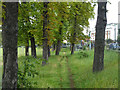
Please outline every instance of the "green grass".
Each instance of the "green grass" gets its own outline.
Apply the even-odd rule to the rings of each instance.
[[[45,66],[40,65],[42,64],[38,64],[41,63],[42,54],[42,50],[41,48],[37,48],[37,57],[36,59],[29,56],[28,58],[30,61],[30,63],[34,63],[35,67],[35,69],[33,69],[39,73],[38,77],[37,75],[33,78],[27,78],[32,82],[37,82],[37,85],[34,85],[34,88],[49,88],[47,87],[54,88],[70,88],[70,86],[69,73],[67,69],[67,65],[66,58],[63,56],[68,56],[69,65],[71,69],[72,75],[73,81],[74,79],[74,84],[76,88],[117,88],[118,86],[118,53],[113,51],[107,51],[105,50],[104,66],[104,70],[98,73],[93,73],[92,70],[92,66],[94,57],[94,53],[93,50],[87,51],[81,51],[88,54],[88,57],[80,57],[81,55],[82,54],[78,52],[80,51],[76,51],[74,55],[70,55],[70,52],[68,48],[67,49],[65,48],[61,49],[60,55],[56,56],[54,55],[55,53],[55,51],[51,51],[51,56],[48,61],[48,64]],[[22,69],[23,71],[24,66],[22,62],[26,60],[25,54],[24,52],[24,48],[18,48],[18,65],[21,71]],[[2,62],[2,50],[0,47],[0,62]],[[1,89],[2,74],[3,73],[0,73],[0,87]],[[2,71],[2,66],[0,66],[0,72],[3,72]],[[38,61],[39,63],[37,63]]]
[[[69,61],[70,61],[69,63],[71,67],[73,75],[75,82],[75,87],[80,88],[117,88],[118,86],[118,53],[111,51],[105,51],[105,56],[104,61],[105,65],[104,66],[104,70],[98,73],[92,73],[93,56],[93,51],[86,51],[89,55],[89,57],[87,58],[79,58],[79,54],[77,53],[69,57]]]
[[[38,55],[39,55],[37,59],[35,59],[31,57],[28,57],[31,59],[31,63],[34,63],[35,65],[35,71],[39,72],[39,75],[34,77],[35,78],[29,78],[30,81],[34,81],[38,83],[38,84],[33,86],[36,88],[49,88],[47,87],[54,88],[70,88],[70,83],[68,70],[67,69],[66,60],[65,56],[63,59],[63,56],[67,55],[68,57],[69,65],[71,69],[72,75],[74,82],[75,87],[78,88],[117,88],[118,86],[118,55],[116,52],[112,51],[105,51],[104,68],[104,70],[98,73],[93,73],[92,70],[93,59],[94,55],[92,50],[88,51],[83,51],[83,52],[88,54],[88,57],[82,57],[80,58],[81,55],[80,55],[79,51],[76,51],[74,55],[70,55],[70,53],[69,49],[62,49],[60,53],[60,55],[56,56],[53,54],[56,52],[52,52],[52,56],[49,58],[48,63],[46,66],[41,66],[41,64],[38,64],[34,62],[39,61],[39,58],[42,58],[42,53],[40,52],[41,50],[42,49],[38,48]],[[19,57],[19,67],[22,67],[22,63],[21,62],[25,60],[24,57]]]

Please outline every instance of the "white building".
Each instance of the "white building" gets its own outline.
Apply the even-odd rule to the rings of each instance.
[[[111,23],[106,25],[105,36],[105,41],[107,39],[111,39],[115,41],[117,40],[118,34],[118,24],[116,23]],[[90,38],[91,36],[90,40],[94,41],[95,39],[95,28],[93,28],[89,31],[90,33]]]

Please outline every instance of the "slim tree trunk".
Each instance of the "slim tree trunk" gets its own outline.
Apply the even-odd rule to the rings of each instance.
[[[36,49],[34,36],[31,34],[31,39],[30,37],[31,45],[31,54],[35,59],[36,57]]]
[[[59,35],[57,40],[56,51],[56,55],[60,55],[59,54],[61,47],[61,40],[62,30],[62,26],[60,25],[59,31]],[[60,22],[63,23],[63,21]]]
[[[50,46],[48,44],[48,57],[50,57]]]
[[[3,24],[2,27],[2,31],[3,47],[3,69],[2,84],[2,90],[4,90],[6,88],[15,90],[17,87],[17,73],[18,69],[17,58],[17,41],[18,25],[18,3],[16,2],[4,2],[3,4],[6,6],[3,6],[3,8],[5,11],[5,19],[3,16],[2,20]]]
[[[74,46],[76,39],[76,28],[77,20],[76,22],[77,18],[76,20],[77,13],[75,16],[74,29],[74,31],[72,35],[73,40],[72,43],[71,49],[72,49],[71,51],[71,55],[75,53],[74,52],[75,44]]]
[[[71,47],[72,51],[71,49],[71,55],[75,53],[74,52],[75,47],[73,42]]]
[[[48,9],[48,3],[50,2],[44,2],[44,8],[45,10],[43,12],[43,18],[44,16],[43,23],[43,56],[44,62],[43,60],[42,65],[45,65],[46,64],[46,60],[48,60],[48,47],[47,40],[48,42],[47,34],[47,30],[48,18],[47,11],[48,13],[47,7]]]
[[[25,56],[29,56],[29,40],[27,38],[26,42],[25,51]]]
[[[53,42],[53,47],[52,51],[56,50],[55,49],[55,42]]]
[[[60,50],[61,46],[61,41],[59,40],[57,40],[56,51],[56,55],[59,55]]]
[[[98,14],[96,28],[95,44],[94,57],[93,68],[93,72],[97,72],[103,70],[104,68],[104,53],[105,39],[105,29],[107,22],[106,11],[106,7],[107,1],[105,2],[98,2]]]

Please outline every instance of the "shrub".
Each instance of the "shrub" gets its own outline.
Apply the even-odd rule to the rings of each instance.
[[[88,57],[88,54],[84,52],[80,52],[77,54],[81,55],[78,57],[83,58]]]
[[[37,76],[38,74],[39,73],[35,71],[35,67],[33,63],[32,64],[28,58],[25,59],[27,60],[25,60],[21,63],[25,66],[24,67],[22,71],[20,67],[19,66],[18,73],[18,82],[17,87],[20,88],[32,88],[34,84],[35,86],[37,83],[38,82],[33,82],[28,79],[29,78],[34,78],[36,74]]]

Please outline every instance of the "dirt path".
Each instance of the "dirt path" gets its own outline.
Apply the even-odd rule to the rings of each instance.
[[[70,88],[75,88],[74,83],[73,77],[70,66],[69,67],[68,55],[67,57],[66,52],[63,52],[64,56],[60,56],[59,60],[58,58],[59,65],[58,66],[59,70],[60,84],[60,88],[64,88],[63,85],[63,79],[61,73],[62,65],[61,61],[64,60],[66,60],[66,64],[68,76],[68,78],[70,82]]]
[[[66,56],[67,65],[69,78],[70,82],[70,87],[72,88],[76,88],[74,86],[74,82],[72,74],[71,69],[68,62],[68,56]]]
[[[60,68],[59,72],[60,82],[60,88],[63,88],[62,81],[63,79],[61,73],[62,64],[60,62],[63,57],[61,55],[59,60],[58,58],[59,64],[59,68]]]
[[[66,59],[68,72],[69,77],[68,75],[70,82],[70,88],[76,88],[74,86],[74,82],[73,77],[70,66],[69,67],[68,56],[67,57],[66,52],[64,52]]]

